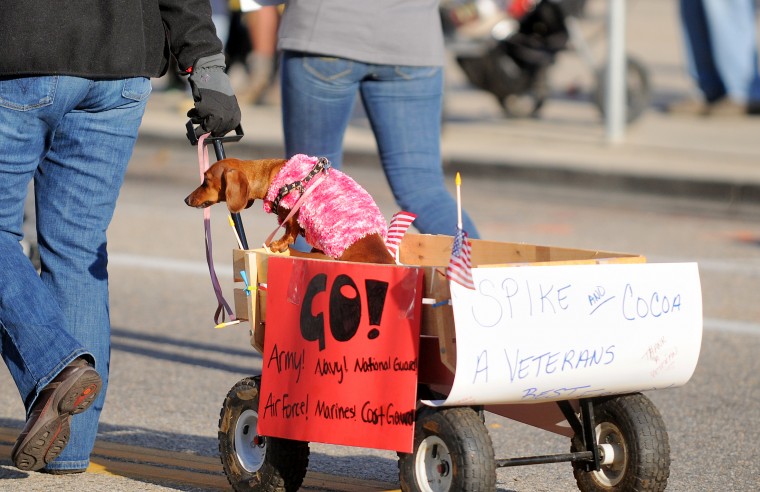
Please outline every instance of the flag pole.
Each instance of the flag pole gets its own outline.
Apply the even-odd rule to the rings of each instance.
[[[461,195],[461,177],[459,172],[457,172],[455,180],[457,196],[457,226],[460,231],[463,227],[462,220]]]

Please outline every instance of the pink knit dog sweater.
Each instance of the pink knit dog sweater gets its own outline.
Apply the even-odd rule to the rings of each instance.
[[[319,249],[332,258],[339,258],[347,248],[358,240],[368,235],[378,233],[385,240],[387,233],[387,224],[378,207],[368,192],[346,174],[334,169],[329,169],[326,176],[321,179],[300,206],[298,214],[298,222],[305,232],[305,239],[312,246]],[[280,170],[270,185],[263,207],[265,212],[273,212],[272,205],[281,187],[303,179],[317,164],[318,158],[300,154],[292,157]],[[280,200],[279,207],[291,210],[301,195],[296,188]],[[306,189],[313,186],[319,174],[305,185]]]

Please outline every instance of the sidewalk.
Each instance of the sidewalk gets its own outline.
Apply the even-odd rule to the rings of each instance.
[[[628,127],[622,142],[615,144],[606,141],[603,117],[588,96],[593,81],[592,72],[573,51],[563,52],[550,72],[551,96],[536,119],[505,119],[492,95],[470,88],[454,63],[447,70],[447,86],[442,145],[446,172],[487,172],[505,179],[524,179],[603,187],[607,189],[634,189],[732,202],[760,202],[760,117],[719,118],[674,116],[663,112],[662,106],[693,93],[693,85],[685,71],[676,2],[671,0],[629,0],[627,11],[627,52],[642,61],[648,68],[652,87],[652,105],[641,118]],[[242,123],[246,137],[227,152],[236,156],[282,156],[283,152],[279,106],[244,106]],[[179,94],[155,92],[141,128],[141,139],[185,140],[183,126],[189,102]],[[376,162],[375,142],[365,118],[357,114],[346,135],[346,165],[367,161]],[[582,27],[585,33],[598,32],[601,37],[593,45],[600,50],[598,60],[604,60],[606,0],[590,0]]]

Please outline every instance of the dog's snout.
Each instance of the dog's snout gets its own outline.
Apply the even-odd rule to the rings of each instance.
[[[184,201],[188,206],[193,207],[198,207],[197,199],[195,197],[195,193],[191,193],[191,194],[187,196],[184,200]]]
[[[188,206],[196,208],[204,208],[210,206],[210,203],[207,201],[201,203],[196,195],[196,192],[193,192],[184,199],[184,201]]]

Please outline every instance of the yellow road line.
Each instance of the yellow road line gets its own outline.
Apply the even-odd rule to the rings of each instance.
[[[222,472],[222,466],[219,457],[202,456],[184,452],[174,452],[152,448],[148,448],[111,442],[105,441],[97,441],[93,451],[93,455],[109,458],[160,464],[206,472]]]
[[[156,481],[171,482],[222,490],[228,490],[230,487],[226,478],[219,468],[220,473],[208,473],[171,468],[167,468],[159,464],[135,463],[109,459],[94,455],[91,459],[91,466],[86,471],[96,473],[120,476],[136,479],[147,479]]]
[[[87,473],[120,476],[136,479],[146,479],[158,481],[165,481],[207,488],[229,490],[230,488],[218,457],[199,456],[183,452],[174,452],[97,440]],[[333,491],[334,492],[354,492],[359,490],[370,492],[390,492],[395,489],[394,484],[379,481],[356,479],[312,471],[308,471],[303,484],[304,489]],[[20,431],[8,428],[0,427],[0,459],[9,460],[12,447]]]

